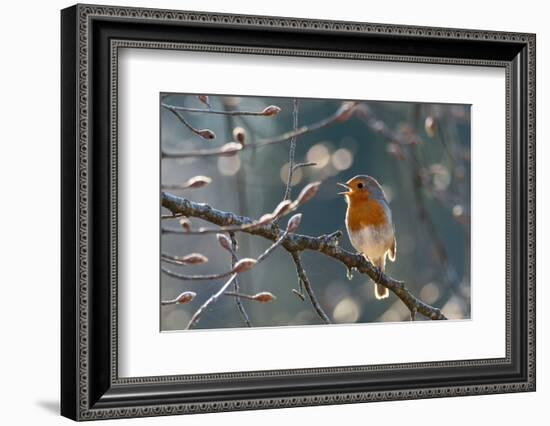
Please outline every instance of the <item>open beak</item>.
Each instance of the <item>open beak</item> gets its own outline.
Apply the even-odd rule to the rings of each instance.
[[[341,186],[347,189],[345,190],[347,191],[339,192],[338,195],[346,195],[350,193],[350,188],[347,184],[338,182],[337,185]]]

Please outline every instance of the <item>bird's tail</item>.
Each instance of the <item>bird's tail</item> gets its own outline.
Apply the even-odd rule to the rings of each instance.
[[[375,283],[375,296],[377,300],[384,299],[388,297],[389,297],[389,292],[388,288],[382,285]],[[383,273],[385,269],[385,255],[384,257],[377,259],[376,258],[373,262]]]

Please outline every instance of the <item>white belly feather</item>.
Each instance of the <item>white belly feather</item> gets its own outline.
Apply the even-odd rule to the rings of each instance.
[[[391,225],[384,225],[380,226],[372,226],[356,231],[350,231],[349,234],[352,244],[357,251],[362,253],[371,260],[381,259],[385,258],[385,254],[392,246],[394,239],[394,233]]]

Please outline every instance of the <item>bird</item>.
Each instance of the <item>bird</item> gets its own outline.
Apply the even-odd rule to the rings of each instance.
[[[387,256],[393,263],[396,257],[396,241],[394,228],[392,220],[392,215],[388,201],[381,186],[375,178],[367,175],[358,175],[343,183],[337,183],[347,189],[339,194],[345,196],[347,207],[345,222],[349,238],[354,249],[370,261],[384,273]],[[375,299],[383,299],[389,296],[388,288],[375,282]]]

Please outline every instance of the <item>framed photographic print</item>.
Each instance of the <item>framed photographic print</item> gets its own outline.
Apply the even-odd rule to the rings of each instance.
[[[62,415],[77,420],[148,416],[527,391],[535,391],[535,35],[527,34],[87,5],[77,5],[61,11],[62,43]]]

